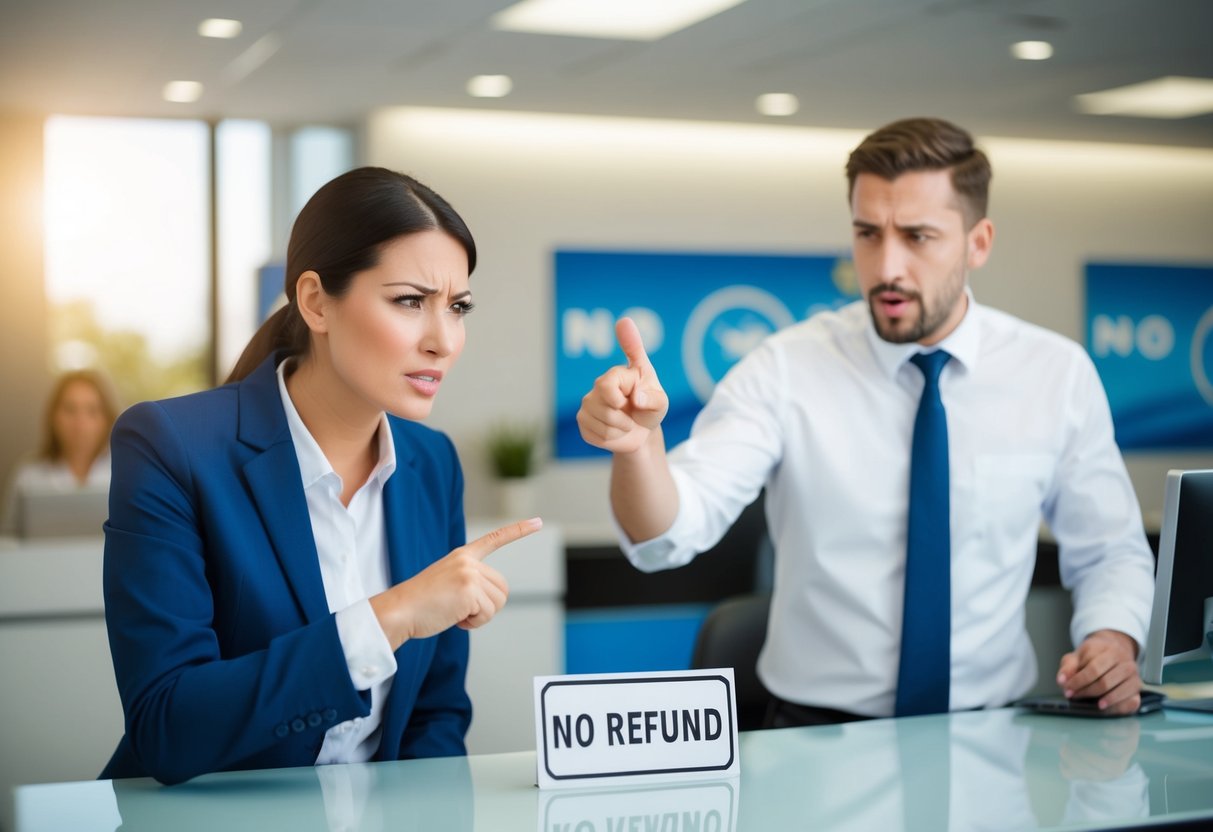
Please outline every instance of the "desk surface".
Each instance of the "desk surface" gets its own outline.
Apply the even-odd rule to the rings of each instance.
[[[1008,709],[835,726],[753,732],[741,735],[741,779],[648,789],[539,792],[534,786],[535,754],[527,752],[447,759],[212,774],[167,789],[145,779],[23,786],[16,790],[16,832],[51,830],[296,830],[565,830],[585,832],[774,830],[778,829],[853,830],[1088,829],[1213,818],[1213,716],[1170,711],[1139,718],[1107,720],[1035,715]]]

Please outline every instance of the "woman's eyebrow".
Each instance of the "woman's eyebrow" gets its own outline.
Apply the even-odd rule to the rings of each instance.
[[[384,286],[408,286],[415,289],[425,295],[432,295],[436,294],[438,290],[436,288],[423,286],[415,283],[403,281],[383,283]]]

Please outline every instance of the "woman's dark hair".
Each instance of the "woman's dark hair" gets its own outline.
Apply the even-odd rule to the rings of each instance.
[[[410,176],[378,167],[362,167],[341,175],[321,187],[304,206],[294,224],[288,245],[284,286],[287,303],[258,329],[228,376],[227,383],[243,379],[273,352],[280,351],[290,356],[307,354],[310,332],[296,305],[296,282],[305,271],[316,271],[327,295],[343,296],[355,274],[377,266],[384,246],[400,237],[431,230],[445,231],[467,251],[469,273],[476,267],[476,245],[465,223],[446,200]]]

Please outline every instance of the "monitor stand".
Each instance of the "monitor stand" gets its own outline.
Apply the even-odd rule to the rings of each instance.
[[[1213,698],[1193,699],[1173,699],[1169,698],[1164,702],[1164,707],[1171,710],[1193,711],[1213,714]],[[1212,654],[1213,650],[1213,621],[1207,622],[1206,643]],[[1206,604],[1206,612],[1213,608],[1213,599],[1207,599]],[[1213,663],[1213,655],[1209,658]]]

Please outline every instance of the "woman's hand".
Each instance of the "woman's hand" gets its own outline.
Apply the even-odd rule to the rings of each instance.
[[[540,529],[543,523],[538,517],[499,528],[454,550],[412,578],[402,582],[371,598],[370,604],[394,651],[408,639],[431,637],[454,625],[470,629],[484,625],[505,605],[508,594],[508,583],[499,572],[484,562],[489,554]]]

